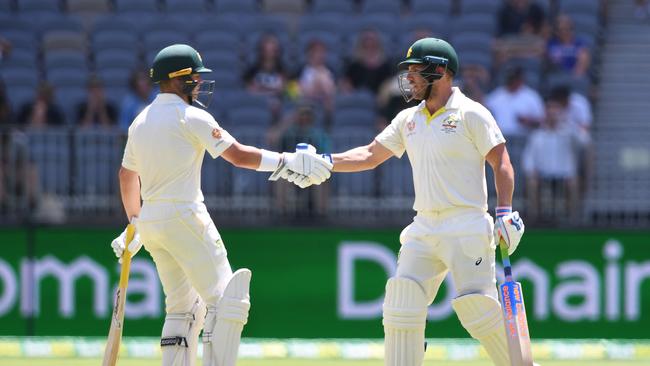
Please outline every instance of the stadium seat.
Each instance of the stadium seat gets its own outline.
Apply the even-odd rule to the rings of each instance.
[[[347,108],[342,110],[335,110],[333,117],[333,124],[332,128],[337,129],[341,127],[347,127],[349,126],[365,128],[374,128],[376,123],[375,118],[374,110],[365,108]]]
[[[486,36],[490,36],[494,34],[496,30],[496,18],[492,17],[474,14],[458,16],[451,24],[451,35],[454,36],[458,33],[465,32],[482,33]]]
[[[257,0],[217,0],[215,6],[215,11],[218,15],[225,14],[253,14],[258,12]]]
[[[331,14],[348,15],[354,12],[352,1],[348,0],[312,0],[312,13],[317,14]]]
[[[54,30],[44,33],[42,39],[42,48],[44,52],[49,52],[55,50],[77,50],[82,52],[86,52],[86,34],[82,32],[62,30]]]
[[[94,33],[92,40],[92,47],[96,56],[101,53],[108,50],[118,50],[136,55],[140,52],[138,48],[139,44],[137,36],[132,32],[125,30],[102,30]]]
[[[14,87],[26,87],[36,89],[38,82],[38,73],[34,72],[34,69],[20,65],[15,67],[3,67],[0,71],[0,75],[4,81],[7,88],[12,91]],[[6,93],[9,97],[12,93],[12,92]]]
[[[460,12],[462,15],[466,15],[473,14],[480,15],[484,17],[495,16],[501,5],[503,1],[499,0],[463,0],[461,3]]]
[[[87,83],[88,79],[88,74],[87,70],[74,67],[66,67],[64,68],[55,68],[47,70],[47,79],[51,84],[57,88],[64,87],[85,87]],[[64,98],[63,101],[67,101]]]
[[[362,3],[361,12],[363,14],[377,14],[388,15],[394,17],[399,17],[401,12],[401,2],[390,0],[375,0],[371,1],[366,1]]]
[[[390,159],[382,164],[378,169],[377,173],[380,177],[379,182],[379,192],[382,197],[414,197],[414,188],[412,171],[408,157],[405,153],[400,159]]]
[[[239,107],[235,108],[232,108],[227,111],[227,116],[224,122],[229,126],[236,126],[236,128],[247,127],[255,127],[265,131],[271,125],[272,121],[271,113],[268,109],[250,108],[251,107],[244,108]]]
[[[80,69],[85,70],[87,69],[87,59],[85,53],[79,51],[65,50],[56,50],[44,54],[44,65],[46,70],[57,68],[66,67],[71,67]]]
[[[433,13],[437,15],[441,15],[446,17],[451,14],[451,0],[411,0],[412,15],[422,14],[426,14]]]
[[[0,0],[0,12],[7,13],[8,13],[14,10],[13,7],[13,1],[11,0]]]
[[[190,40],[189,36],[178,31],[169,29],[171,30],[146,32],[143,36],[143,45],[144,51],[148,54],[154,53],[154,55],[163,48],[173,44],[182,43],[187,44]]]
[[[28,139],[30,148],[30,160],[35,163],[39,176],[42,192],[67,197],[70,192],[70,154],[69,135],[67,129],[49,129],[47,130],[27,130],[25,133]]]
[[[194,36],[194,43],[195,47],[204,57],[204,64],[205,62],[205,52],[209,50],[217,50],[214,54],[218,53],[239,56],[241,43],[237,35],[229,32],[213,32],[200,32]]]
[[[358,91],[353,93],[341,94],[337,94],[335,98],[335,109],[338,111],[353,109],[361,109],[374,110],[376,106],[375,96],[371,93],[367,91]]]
[[[116,64],[118,66],[102,68],[98,68],[96,73],[99,78],[103,83],[104,87],[110,87],[127,88],[129,84],[130,75],[133,68],[125,67],[120,64]]]
[[[25,67],[30,68],[33,70],[38,70],[37,57],[32,49],[30,50],[22,48],[17,48],[12,50],[11,54],[2,60],[2,68],[0,71],[14,67]]]
[[[158,11],[158,0],[139,0],[135,1],[131,0],[114,0],[115,6],[115,11],[118,13],[136,12],[151,13]]]
[[[75,152],[74,156],[75,176],[73,187],[75,194],[81,196],[110,196],[117,193],[118,170],[114,167],[120,165],[122,157],[120,149],[116,147],[121,146],[121,135],[117,130],[95,129],[83,129],[74,134],[74,146]]]
[[[597,16],[600,9],[600,2],[592,0],[564,0],[560,2],[560,12],[565,13],[571,16],[580,15],[589,15],[595,17]]]
[[[110,11],[110,7],[109,0],[66,0],[66,5],[68,12],[73,13],[81,13],[85,14],[92,13],[107,13]]]
[[[192,15],[198,13],[203,13],[207,11],[207,4],[205,0],[165,0],[165,11],[169,14],[180,14]]]
[[[262,9],[265,13],[269,13],[289,15],[300,15],[304,13],[306,6],[306,0],[262,0]]]
[[[61,10],[59,6],[59,2],[50,0],[17,0],[17,11],[24,14],[26,13],[39,12],[45,12],[60,13]]]
[[[38,80],[33,81],[34,85],[29,85],[29,86],[18,84],[9,84],[5,76],[0,74],[0,78],[5,82],[5,85],[11,85],[11,92],[7,94],[7,98],[8,98],[11,105],[12,109],[15,113],[19,113],[20,109],[25,104],[30,102],[34,99],[36,90],[36,84]],[[17,122],[23,122],[22,120]]]

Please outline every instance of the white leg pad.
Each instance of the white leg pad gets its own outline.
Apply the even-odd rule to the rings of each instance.
[[[452,306],[464,328],[468,331],[471,336],[479,341],[484,347],[496,366],[510,366],[509,354],[501,306],[497,300],[486,295],[480,294],[468,294],[452,300]]]
[[[407,278],[392,278],[387,281],[385,298],[383,306],[383,321],[385,336],[385,366],[421,366],[424,358],[424,334],[427,312],[427,301],[425,293],[415,281]]]
[[[227,285],[221,298],[216,308],[209,307],[206,319],[206,326],[203,335],[204,350],[203,361],[203,366],[235,366],[236,364],[241,335],[244,326],[247,322],[250,306],[249,287],[251,276],[251,271],[247,269],[240,269],[235,272]]]
[[[206,314],[206,309],[205,305],[199,297],[195,303],[190,313],[173,313],[167,314],[163,328],[161,342],[162,366],[193,366],[196,364],[198,341],[199,334],[203,326],[204,319]]]

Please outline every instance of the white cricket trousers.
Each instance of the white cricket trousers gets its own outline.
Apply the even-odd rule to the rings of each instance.
[[[450,272],[458,296],[471,293],[482,293],[498,300],[495,275],[495,246],[492,231],[494,223],[492,217],[484,211],[468,208],[454,208],[449,210],[420,212],[414,218],[413,222],[403,230],[400,236],[401,246],[396,273],[397,277],[409,278],[420,284],[425,292],[429,305],[433,301],[445,276]]]
[[[150,253],[155,263],[165,296],[166,313],[187,313],[191,311],[198,294],[206,304],[216,306],[233,272],[228,261],[226,249],[216,228],[204,204],[199,202],[145,201],[136,225],[145,249]]]

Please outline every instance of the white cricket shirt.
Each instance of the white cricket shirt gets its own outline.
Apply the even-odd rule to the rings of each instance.
[[[457,207],[487,209],[487,187],[485,177],[485,157],[492,148],[506,141],[490,112],[482,105],[466,97],[458,88],[454,87],[452,94],[445,106],[431,116],[426,108],[424,100],[417,106],[403,110],[392,121],[376,138],[379,143],[389,149],[399,158],[406,150],[412,167],[415,192],[415,200],[413,208],[417,211],[439,211]]]
[[[206,151],[215,159],[235,141],[226,131],[222,129],[210,114],[204,110],[188,105],[179,96],[169,93],[161,93],[135,118],[128,131],[128,138],[121,166],[138,173],[141,181],[141,195],[143,200],[163,200],[193,202],[203,201],[203,195],[200,187],[202,162]]]

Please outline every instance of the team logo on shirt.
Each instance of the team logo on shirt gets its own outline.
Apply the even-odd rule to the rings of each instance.
[[[460,121],[460,117],[455,114],[451,114],[445,118],[442,123],[442,127],[441,131],[445,132],[446,133],[455,133],[456,131],[457,126]]]
[[[407,128],[409,132],[412,132],[414,130],[415,126],[415,121],[413,120],[409,122],[406,125]]]
[[[216,139],[221,139],[222,136],[221,131],[221,130],[217,128],[216,128],[212,130],[212,137]]]

